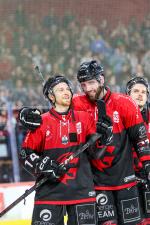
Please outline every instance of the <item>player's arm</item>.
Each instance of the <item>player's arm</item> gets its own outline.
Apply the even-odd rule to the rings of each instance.
[[[43,146],[45,135],[44,137],[43,133],[40,128],[38,128],[33,132],[28,132],[22,145],[20,152],[20,159],[23,166],[28,172],[36,177],[38,177],[42,175],[50,177],[49,178],[49,179],[54,181],[55,180],[61,175],[62,175],[66,172],[66,168],[61,168],[59,167],[59,163],[55,160],[50,158],[49,156],[44,154],[44,146]]]
[[[126,108],[127,108],[125,114],[126,112],[126,120],[124,117],[124,123],[127,129],[129,136],[130,139],[139,158],[142,163],[143,163],[146,174],[149,176],[150,170],[150,153],[149,140],[147,136],[147,133],[141,113],[139,107],[134,104],[136,103],[132,103],[131,99],[130,101]]]

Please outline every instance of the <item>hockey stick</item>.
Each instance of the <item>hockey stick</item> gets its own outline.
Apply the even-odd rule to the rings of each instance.
[[[44,86],[45,82],[44,76],[43,75],[38,65],[35,65],[34,68],[37,73],[38,74],[40,79],[42,82],[42,86]]]
[[[47,181],[48,181],[48,177],[44,177],[29,189],[26,190],[23,195],[22,195],[7,207],[0,213],[0,217],[1,217],[5,214],[15,206],[29,195],[39,187]],[[92,136],[86,144],[85,144],[74,153],[62,163],[61,162],[60,166],[66,165],[72,160],[83,152],[91,145],[98,140],[101,136],[101,134],[96,133],[96,134]],[[104,154],[106,147],[104,147],[101,151],[101,157]]]

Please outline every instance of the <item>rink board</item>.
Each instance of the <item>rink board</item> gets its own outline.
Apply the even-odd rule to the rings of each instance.
[[[0,218],[0,224],[7,225],[30,225],[31,223],[32,211],[33,213],[34,197],[35,193],[33,192],[27,197],[26,198],[24,203],[24,200],[23,200],[15,206],[4,215]],[[0,212],[4,210],[6,208],[25,192],[27,190],[31,188],[34,184],[34,182],[19,182],[21,183],[16,183],[0,184]]]
[[[4,221],[0,222],[0,225],[31,225],[31,220],[16,220],[12,221]]]
[[[35,191],[26,198],[26,202],[22,201],[5,214],[0,220],[0,225],[31,225],[31,221],[32,213],[33,209],[34,197]],[[4,184],[0,184],[0,212],[5,208],[8,206],[24,193],[27,189],[31,188],[34,184],[34,182],[23,182],[19,183],[14,183]],[[67,216],[64,216],[64,224],[67,224]]]

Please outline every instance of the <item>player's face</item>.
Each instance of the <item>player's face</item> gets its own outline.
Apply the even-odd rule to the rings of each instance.
[[[55,101],[55,106],[66,106],[66,107],[70,106],[72,97],[72,94],[68,85],[64,82],[63,82],[61,83],[60,83],[55,86],[54,86],[53,90],[54,96],[50,96],[52,101]]]
[[[145,86],[145,85],[139,83],[138,85],[138,83],[134,85],[131,90],[130,95],[133,100],[137,103],[140,108],[142,108],[145,104],[147,100],[147,90]]]
[[[95,79],[90,79],[92,80],[81,82],[80,84],[83,91],[88,97],[91,101],[95,101],[97,98],[97,94],[100,87],[100,86],[99,82]]]

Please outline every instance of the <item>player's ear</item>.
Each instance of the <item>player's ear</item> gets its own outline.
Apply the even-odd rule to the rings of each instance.
[[[48,96],[49,100],[53,103],[55,102],[55,98],[54,95],[53,95],[49,93]]]

